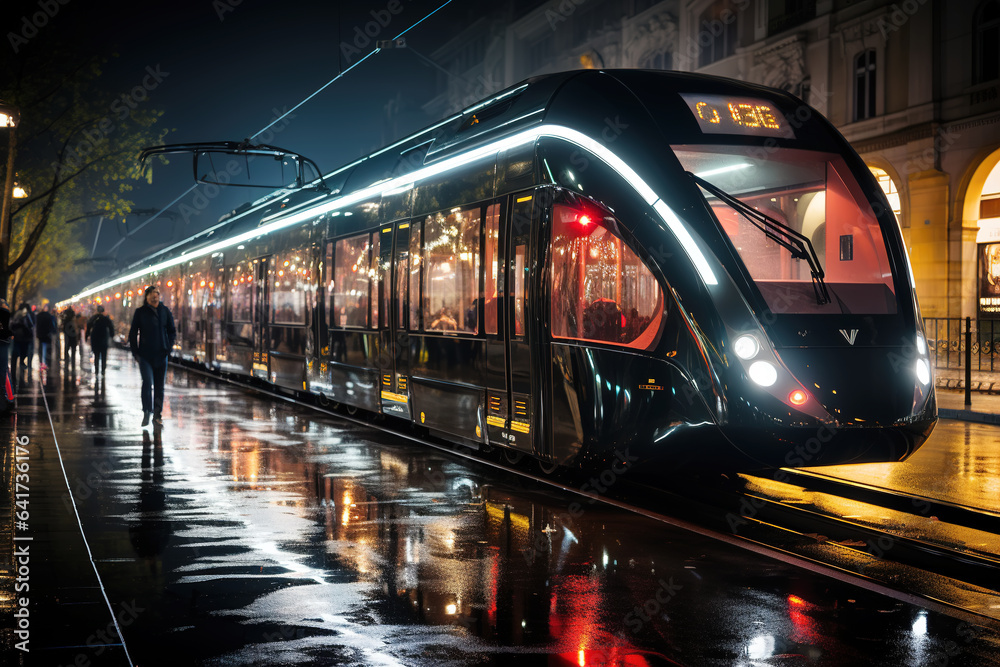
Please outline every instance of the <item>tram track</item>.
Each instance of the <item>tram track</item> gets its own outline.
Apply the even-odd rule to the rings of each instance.
[[[895,577],[919,582],[925,575],[953,581],[958,589],[975,588],[973,594],[1000,595],[1000,559],[988,555],[965,552],[932,542],[911,538],[749,492],[737,478],[716,474],[706,477],[669,478],[666,488],[623,476],[607,494],[587,490],[586,474],[560,468],[552,472],[536,464],[537,473],[530,468],[534,460],[524,455],[512,463],[498,447],[491,454],[400,429],[393,419],[376,419],[361,410],[352,415],[342,408],[324,407],[291,395],[242,382],[182,363],[177,367],[270,398],[283,401],[499,470],[562,492],[639,515],[908,603],[932,609],[972,623],[1000,628],[1000,603],[995,614],[914,586],[901,586],[883,576],[885,568],[900,567],[920,571],[912,577]],[[782,469],[791,484],[808,482],[811,490],[828,494],[837,489],[856,490],[868,500],[882,498],[895,506],[925,500],[945,517],[958,519],[956,525],[994,526],[995,514],[959,505],[846,482],[814,473]],[[832,551],[838,552],[840,557],[822,557]],[[740,522],[740,530],[734,530],[732,521]]]

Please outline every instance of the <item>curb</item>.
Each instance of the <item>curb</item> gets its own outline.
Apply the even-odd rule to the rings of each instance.
[[[995,425],[1000,424],[1000,415],[996,414],[976,412],[969,410],[962,410],[943,408],[938,408],[938,412],[939,418],[957,420]]]

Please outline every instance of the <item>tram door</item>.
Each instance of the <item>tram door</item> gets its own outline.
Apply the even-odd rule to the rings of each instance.
[[[271,264],[270,257],[263,257],[254,260],[253,320],[253,354],[252,359],[253,377],[270,380],[269,359],[270,338],[268,325],[270,308],[269,291]]]
[[[490,206],[487,216],[486,249],[486,314],[488,391],[487,396],[487,425],[490,442],[541,456],[539,401],[542,394],[540,364],[540,316],[528,297],[536,280],[533,243],[534,197],[531,191],[511,196],[499,205]],[[494,293],[497,304],[495,322],[491,303]]]
[[[408,303],[410,222],[398,222],[392,225],[382,227],[380,231],[378,269],[378,297],[380,301],[378,310],[379,352],[377,359],[379,370],[381,408],[383,412],[409,419],[408,383],[409,353],[408,327],[409,313]]]

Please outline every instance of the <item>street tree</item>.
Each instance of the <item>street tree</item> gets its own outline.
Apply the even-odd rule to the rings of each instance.
[[[57,49],[46,49],[19,60],[9,81],[0,85],[0,99],[21,109],[16,139],[15,180],[28,191],[27,198],[15,199],[11,211],[11,237],[7,273],[8,283],[23,295],[58,285],[72,270],[74,261],[87,254],[80,241],[80,227],[75,221],[94,211],[110,220],[124,221],[134,205],[129,196],[141,174],[136,167],[136,157],[143,147],[163,143],[167,130],[158,126],[162,113],[150,104],[150,92],[162,81],[164,73],[149,67],[138,76],[139,85],[120,90],[102,74],[107,60],[99,56],[81,60]]]

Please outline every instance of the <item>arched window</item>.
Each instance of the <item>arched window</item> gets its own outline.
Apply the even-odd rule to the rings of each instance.
[[[898,223],[902,226],[901,213],[901,202],[899,192],[896,183],[886,171],[877,167],[869,166],[869,169],[876,178],[885,194],[888,201]]]
[[[854,64],[855,98],[854,121],[875,117],[876,113],[876,54],[873,48],[860,53],[855,57]]]
[[[1000,0],[987,0],[981,4],[976,13],[973,26],[974,36],[974,83],[984,83],[1000,78]]]

